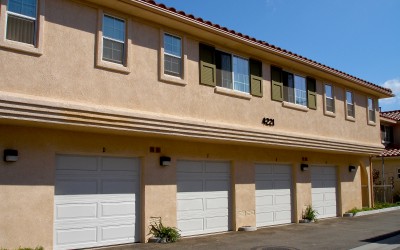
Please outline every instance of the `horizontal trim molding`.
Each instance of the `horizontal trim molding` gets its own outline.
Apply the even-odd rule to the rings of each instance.
[[[334,140],[329,138],[313,137],[279,131],[279,133],[240,126],[233,126],[229,124],[209,123],[198,120],[147,112],[134,111],[129,109],[107,107],[98,105],[91,106],[81,103],[60,101],[51,99],[5,92],[0,92],[0,119],[8,119],[77,126],[136,132],[146,134],[174,136],[185,138],[208,139],[229,142],[239,142],[272,147],[285,147],[285,148],[358,154],[369,154],[373,155],[380,154],[384,147],[379,144],[365,144],[354,142]]]

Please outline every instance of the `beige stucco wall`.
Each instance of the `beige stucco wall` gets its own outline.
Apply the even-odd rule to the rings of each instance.
[[[159,66],[160,32],[161,28],[173,34],[184,35],[184,30],[176,31],[172,28],[144,21],[131,15],[129,21],[132,33],[126,34],[131,42],[129,54],[131,69],[129,74],[115,72],[95,67],[96,36],[98,12],[96,5],[90,6],[81,4],[77,1],[47,0],[45,9],[44,48],[42,56],[33,56],[11,51],[0,49],[0,64],[2,65],[0,83],[0,91],[54,99],[60,102],[71,101],[81,103],[89,107],[99,105],[149,112],[155,115],[159,113],[210,123],[222,123],[240,125],[250,129],[256,128],[275,133],[289,132],[303,135],[375,145],[379,145],[379,126],[367,126],[367,95],[355,89],[356,118],[355,122],[346,120],[344,93],[346,89],[340,82],[333,82],[317,77],[317,99],[318,109],[305,112],[282,106],[282,102],[271,101],[270,78],[270,64],[277,64],[261,54],[251,55],[246,53],[246,48],[236,48],[221,44],[221,41],[204,41],[189,35],[186,40],[188,84],[184,86],[159,81]],[[199,84],[199,58],[198,45],[201,41],[213,44],[218,48],[247,57],[255,57],[263,61],[264,94],[263,98],[253,97],[249,100],[215,93],[214,88]],[[323,101],[324,83],[329,83],[335,86],[336,104],[336,117],[324,115]],[[261,124],[262,117],[274,118],[275,127],[267,127]],[[294,64],[283,67],[291,72],[306,75]],[[119,13],[111,11],[115,16]],[[109,9],[104,9],[106,14]]]
[[[311,203],[311,195],[310,172],[301,172],[299,165],[303,157],[308,157],[308,164],[324,164],[338,166],[340,187],[337,192],[340,199],[338,214],[353,207],[361,207],[359,169],[354,173],[348,173],[347,165],[363,160],[360,156],[325,154],[308,151],[292,151],[281,149],[254,147],[243,145],[231,145],[157,138],[153,137],[139,137],[128,134],[118,135],[27,127],[12,125],[0,125],[0,151],[8,147],[19,150],[19,160],[14,163],[0,162],[0,199],[5,202],[0,203],[0,247],[13,248],[20,246],[32,247],[39,245],[51,250],[53,242],[53,216],[55,165],[55,156],[59,153],[87,155],[129,156],[141,158],[141,238],[143,242],[147,236],[149,223],[155,217],[161,217],[165,225],[176,226],[176,161],[182,159],[231,161],[232,183],[231,202],[232,206],[231,231],[241,226],[255,226],[255,200],[254,163],[284,163],[293,165],[293,222],[297,222],[305,206]],[[172,165],[168,167],[159,167],[159,155],[166,155],[172,157]],[[148,152],[150,146],[162,148],[160,154]]]

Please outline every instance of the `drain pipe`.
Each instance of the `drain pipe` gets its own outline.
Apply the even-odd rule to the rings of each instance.
[[[370,176],[369,180],[370,184],[370,190],[371,208],[375,207],[374,206],[374,198],[373,181],[372,164],[372,157],[370,154],[369,158],[370,166]]]

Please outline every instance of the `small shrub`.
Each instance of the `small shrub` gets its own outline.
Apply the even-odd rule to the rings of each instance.
[[[303,213],[302,218],[305,219],[309,220],[310,221],[317,221],[317,217],[318,213],[315,209],[313,209],[311,205],[308,205]]]
[[[163,239],[163,237],[166,241],[167,242],[176,242],[181,236],[179,232],[180,230],[174,227],[166,227],[162,224],[161,220],[158,224],[157,222],[155,223],[150,225],[150,230],[149,234],[151,234],[155,237],[156,237]]]

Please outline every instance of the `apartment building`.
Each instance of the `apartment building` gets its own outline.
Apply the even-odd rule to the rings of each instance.
[[[319,213],[319,218],[338,217],[351,208],[371,205],[371,156],[381,153],[378,99],[393,96],[389,90],[267,43],[152,1],[138,0],[1,0],[0,23],[0,149],[3,154],[0,169],[0,247],[10,248],[41,245],[47,249],[70,249],[147,241],[149,224],[160,219],[166,225],[178,227],[184,236],[231,231],[243,226],[260,227],[298,222],[305,207],[311,204]]]

